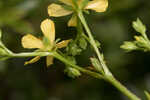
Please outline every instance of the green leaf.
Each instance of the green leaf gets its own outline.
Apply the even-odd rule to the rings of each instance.
[[[87,42],[84,38],[80,38],[79,41],[79,46],[83,49],[85,50],[87,47]]]
[[[133,21],[132,25],[134,29],[138,32],[142,34],[145,34],[146,30],[146,26],[143,24],[139,18],[138,17],[136,21]]]
[[[100,63],[98,59],[96,58],[90,58],[91,62],[93,66],[96,70],[97,71],[103,73],[104,73]]]
[[[145,94],[147,98],[147,100],[150,100],[150,94],[146,91],[144,91]]]

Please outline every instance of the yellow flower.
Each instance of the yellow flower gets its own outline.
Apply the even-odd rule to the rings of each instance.
[[[73,13],[73,11],[64,9],[65,8],[60,5],[53,3],[49,5],[48,8],[48,12],[49,16],[55,17],[59,17],[68,15]],[[108,0],[92,0],[90,1],[89,1],[85,7],[84,6],[83,10],[89,9],[93,10],[97,12],[105,12],[108,6]],[[73,15],[69,21],[68,24],[68,26],[76,26],[77,24],[77,17]],[[69,6],[73,6],[71,7],[74,8],[74,3],[73,5],[72,0],[58,0],[65,4]],[[77,0],[77,3],[80,8],[80,6],[83,0]]]
[[[32,49],[36,48],[42,51],[50,51],[54,49],[55,48],[61,48],[66,47],[70,40],[65,40],[60,42],[56,44],[55,43],[55,25],[53,21],[49,19],[45,19],[47,20],[42,21],[41,25],[41,29],[43,33],[45,39],[47,40],[48,44],[45,45],[43,41],[41,39],[37,38],[34,36],[30,34],[25,35],[22,39],[22,46],[25,48]],[[29,61],[25,62],[25,65],[29,64],[34,63],[40,59],[40,56],[37,56],[35,57]],[[49,65],[53,64],[53,57],[51,56],[47,56],[46,60],[47,66],[51,66]]]

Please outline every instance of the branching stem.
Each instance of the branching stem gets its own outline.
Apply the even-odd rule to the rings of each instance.
[[[117,88],[119,90],[130,99],[133,100],[140,100],[140,98],[139,98],[134,94],[131,92],[123,85],[117,80],[114,78],[112,74],[109,70],[106,64],[105,63],[103,56],[100,52],[93,37],[91,32],[89,28],[83,15],[82,11],[79,10],[78,15],[78,16],[86,31],[89,38],[89,41],[90,43],[93,47],[96,53],[102,67],[105,73],[103,76],[105,77],[103,79],[107,81]]]

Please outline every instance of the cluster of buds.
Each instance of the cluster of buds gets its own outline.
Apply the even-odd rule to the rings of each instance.
[[[132,24],[134,29],[141,35],[137,36],[134,36],[135,40],[133,41],[125,41],[123,45],[121,45],[121,48],[126,50],[126,51],[141,50],[147,52],[145,51],[150,51],[150,41],[147,36],[146,33],[146,28],[144,24],[139,20],[141,19],[137,19],[137,20],[132,23],[134,24]]]

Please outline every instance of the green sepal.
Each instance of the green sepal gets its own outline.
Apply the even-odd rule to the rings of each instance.
[[[103,69],[98,59],[96,58],[90,58],[92,64],[96,71],[103,73],[104,73],[103,70]]]

